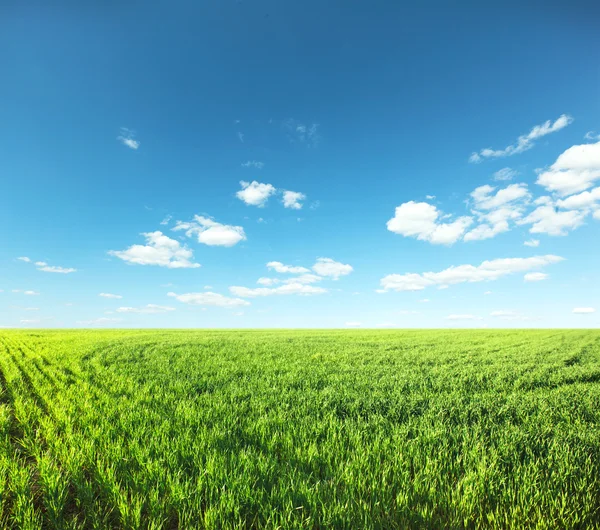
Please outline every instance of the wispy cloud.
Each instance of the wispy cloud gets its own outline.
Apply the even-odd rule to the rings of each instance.
[[[600,141],[600,134],[599,134],[594,131],[590,131],[585,134],[584,139],[592,141]]]
[[[58,273],[67,274],[72,273],[78,270],[74,268],[68,268],[57,266],[51,266],[47,263],[43,261],[38,261],[33,264],[37,267],[37,270],[45,272]],[[17,259],[27,263],[31,263],[33,261],[27,257],[19,257]]]
[[[380,283],[383,291],[418,291],[435,286],[442,288],[456,284],[498,280],[499,278],[516,273],[539,269],[564,260],[561,256],[545,255],[526,258],[508,258],[485,261],[478,266],[470,265],[464,265],[454,266],[438,272],[395,274],[388,275],[381,279]]]
[[[264,168],[265,164],[263,162],[254,160],[249,160],[246,162],[241,164],[242,167],[249,168],[253,168],[260,169]]]
[[[509,181],[519,174],[519,172],[509,167],[505,167],[497,171],[493,174],[493,179],[496,181]]]
[[[121,295],[109,293],[99,293],[98,297],[99,296],[104,298],[113,299],[121,299],[124,297]]]
[[[494,158],[510,156],[529,150],[535,145],[535,140],[552,133],[560,130],[567,126],[573,122],[573,118],[564,114],[553,122],[548,120],[542,124],[534,126],[528,134],[519,136],[516,142],[502,149],[495,150],[490,148],[481,149],[479,152],[475,152],[470,156],[469,161],[476,164],[486,158]]]
[[[80,325],[99,325],[119,322],[123,319],[115,318],[100,317],[100,318],[88,320],[83,320],[75,322]]]
[[[131,149],[136,150],[140,147],[140,142],[135,139],[135,132],[127,128],[123,127],[120,129],[120,133],[117,138],[121,143]]]
[[[126,313],[149,314],[153,314],[166,313],[171,311],[175,311],[175,308],[171,307],[158,305],[154,304],[148,304],[145,306],[140,308],[132,307],[120,307],[116,309],[116,313]]]
[[[321,139],[319,132],[319,123],[313,123],[309,125],[291,118],[284,122],[284,127],[287,131],[288,137],[292,143],[299,143],[313,148],[317,147]]]
[[[183,303],[192,305],[213,306],[228,308],[251,305],[248,301],[237,298],[225,297],[227,296],[212,292],[203,292],[179,294],[169,291],[168,296],[174,298]]]
[[[577,307],[572,310],[572,313],[577,314],[591,314],[596,312],[596,309],[591,307]]]

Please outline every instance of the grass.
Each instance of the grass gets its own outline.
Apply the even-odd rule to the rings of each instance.
[[[513,331],[141,331],[1,331],[0,341],[0,526],[4,528],[183,528],[291,528],[405,529],[409,528],[600,528],[600,331],[573,330]]]

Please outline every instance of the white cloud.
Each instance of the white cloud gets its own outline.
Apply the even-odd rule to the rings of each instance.
[[[540,172],[536,183],[551,191],[561,196],[565,196],[583,191],[593,186],[594,182],[600,178],[600,142],[591,144],[574,145],[563,152],[547,170]]]
[[[515,154],[521,153],[530,149],[535,145],[535,140],[551,133],[558,131],[572,123],[573,118],[563,114],[552,123],[550,119],[540,125],[534,126],[529,133],[518,137],[516,143],[510,145],[503,149],[497,150],[489,148],[482,149],[477,153],[473,153],[468,161],[476,163],[480,162],[485,158],[493,158],[511,156]]]
[[[22,292],[24,295],[35,296],[40,295],[40,292],[35,291],[31,290],[26,290]]]
[[[482,320],[482,318],[478,316],[470,314],[451,314],[446,317],[445,316],[446,320]]]
[[[116,309],[116,313],[129,313],[150,314],[154,314],[170,312],[176,309],[172,307],[158,305],[154,304],[148,304],[145,306],[140,308],[130,307],[120,307]]]
[[[214,288],[210,285],[205,285],[203,288],[206,290],[211,290]]]
[[[426,195],[426,199],[429,200],[435,200],[436,198],[436,196],[434,195]]]
[[[307,295],[322,294],[328,291],[325,289],[295,282],[297,283],[289,283],[273,288],[262,287],[253,289],[239,286],[231,286],[229,289],[232,294],[245,298],[252,297],[260,297],[276,295],[291,295],[295,294],[302,295]]]
[[[248,205],[251,205],[260,207],[264,207],[270,196],[276,193],[276,188],[270,184],[260,183],[256,181],[249,182],[245,181],[240,181],[241,189],[236,194],[237,197]]]
[[[487,291],[482,294],[486,295],[490,295],[493,294],[492,291]]]
[[[264,168],[264,163],[260,161],[250,160],[246,162],[241,164],[242,167],[250,168],[251,167],[258,169],[260,169]]]
[[[117,138],[122,144],[134,150],[138,149],[140,145],[139,141],[135,140],[135,133],[127,128],[122,127],[120,130],[120,134]]]
[[[185,230],[186,235],[189,237],[197,236],[198,242],[211,246],[221,246],[230,247],[235,245],[241,241],[246,240],[246,236],[243,227],[223,224],[206,217],[195,215],[193,221],[189,222],[184,222],[178,221],[173,229],[174,231]]]
[[[45,272],[58,273],[67,274],[72,273],[78,270],[74,268],[66,268],[58,266],[51,266],[47,263],[42,261],[38,261],[34,263],[37,268],[37,270]],[[29,263],[32,261],[29,257],[19,257],[16,259]]]
[[[597,220],[600,220],[600,210],[596,210],[593,214],[593,218]]]
[[[66,268],[58,266],[50,266],[46,265],[38,268],[38,270],[46,272],[57,273],[67,274],[72,273],[77,271],[77,269],[73,268]]]
[[[512,184],[493,193],[497,189],[489,185],[480,186],[471,193],[471,197],[475,209],[473,213],[476,214],[481,224],[464,235],[464,241],[482,240],[492,238],[498,234],[510,230],[510,221],[514,221],[522,217],[524,210],[524,204],[531,198],[525,183]]]
[[[317,261],[312,268],[319,276],[330,277],[336,280],[343,276],[350,274],[353,270],[352,266],[348,264],[344,264],[337,262],[330,258],[318,258]]]
[[[241,132],[237,132],[237,136],[240,141],[240,142],[244,143],[244,140],[245,134]]]
[[[269,286],[274,285],[280,282],[280,280],[275,278],[262,277],[257,280],[258,285]]]
[[[179,242],[168,237],[159,231],[140,234],[146,238],[147,245],[132,245],[128,249],[121,251],[109,251],[108,254],[115,256],[129,263],[143,265],[155,265],[170,268],[196,268],[201,266],[191,261],[193,258],[193,251],[184,246],[181,246]]]
[[[282,283],[287,284],[293,283],[308,284],[315,283],[323,280],[323,277],[312,274],[301,274],[303,275],[296,276],[282,281]]]
[[[594,131],[589,131],[584,135],[584,139],[594,141],[600,141],[600,134],[598,134]]]
[[[540,241],[536,239],[530,239],[530,240],[523,242],[524,246],[533,247],[537,247],[540,245]]]
[[[579,227],[583,222],[588,212],[574,210],[570,211],[558,211],[557,208],[551,205],[543,205],[537,207],[535,210],[522,219],[518,221],[518,224],[531,224],[530,233],[544,233],[555,236],[562,236],[567,235],[568,231]]]
[[[283,190],[283,204],[285,208],[297,209],[301,209],[303,205],[300,201],[306,200],[306,195],[300,192],[291,191],[287,190]]]
[[[545,280],[549,278],[549,275],[547,273],[537,272],[531,272],[533,273],[528,273],[524,275],[524,281],[529,282],[534,282],[541,281]]]
[[[380,284],[384,291],[417,291],[434,286],[445,287],[456,284],[496,280],[504,276],[516,273],[544,267],[561,261],[565,258],[553,255],[546,255],[527,258],[508,258],[485,261],[478,266],[468,265],[453,266],[440,272],[434,272],[399,274],[388,275],[381,279]]]
[[[172,218],[172,216],[171,215],[167,215],[160,223],[160,225],[164,225],[162,226],[168,225]]]
[[[41,322],[41,320],[39,319],[21,319],[20,322],[22,324],[36,324]]]
[[[576,209],[588,209],[597,206],[600,201],[600,187],[597,187],[590,191],[585,191],[578,194],[569,196],[565,199],[558,200],[556,205],[560,208],[569,210]]]
[[[282,262],[273,261],[266,264],[267,268],[279,273],[288,273],[295,274],[310,273],[309,269],[300,266],[296,266],[284,265]]]
[[[116,318],[112,318],[102,317],[97,319],[89,320],[78,321],[75,323],[79,324],[84,325],[97,325],[111,323],[119,322],[123,319]]]
[[[388,230],[406,237],[414,237],[435,244],[442,244],[451,245],[461,238],[468,227],[473,221],[471,217],[461,217],[450,223],[442,223],[438,221],[444,217],[440,211],[434,206],[424,202],[409,201],[395,208],[395,216],[387,222]]]
[[[347,327],[361,327],[362,325],[362,323],[361,322],[351,321],[350,322],[346,322],[345,325]]]
[[[591,314],[596,312],[596,309],[591,307],[581,307],[577,308],[573,308],[572,313],[579,314]]]
[[[232,298],[213,292],[205,292],[178,294],[170,292],[167,295],[174,298],[183,303],[192,305],[213,306],[229,308],[250,305],[250,303],[239,298]]]
[[[418,301],[421,303],[429,303],[430,301],[430,299],[422,299]]]
[[[496,181],[509,181],[519,174],[519,172],[509,167],[505,167],[497,171],[493,174],[493,179]]]
[[[481,186],[475,189],[471,194],[476,209],[489,210],[497,209],[514,202],[529,198],[530,194],[525,183],[512,184],[498,191],[492,195],[496,188],[488,185]]]
[[[292,143],[299,143],[304,144],[309,147],[317,147],[321,138],[318,132],[319,124],[315,123],[308,125],[304,124],[293,119],[290,119],[283,123],[288,132],[288,137]]]
[[[99,293],[98,297],[99,296],[104,298],[115,299],[121,299],[123,298],[122,295],[113,294],[109,293]]]
[[[503,320],[512,321],[516,320],[525,321],[536,320],[532,318],[515,311],[511,310],[499,310],[497,311],[493,311],[489,316]]]

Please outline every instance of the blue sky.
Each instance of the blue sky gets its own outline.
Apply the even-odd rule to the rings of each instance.
[[[600,72],[597,67],[599,5],[592,2],[564,2],[561,6],[417,7],[402,2],[303,2],[214,0],[204,2],[90,3],[84,8],[67,1],[58,6],[5,4],[0,17],[0,101],[0,222],[0,325],[9,327],[597,327],[600,323]]]

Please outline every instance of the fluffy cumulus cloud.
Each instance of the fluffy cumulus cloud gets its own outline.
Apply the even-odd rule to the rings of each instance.
[[[288,190],[283,190],[283,197],[282,201],[285,208],[296,209],[301,209],[303,205],[300,201],[306,200],[306,195],[302,193]]]
[[[532,225],[529,230],[532,234],[542,233],[554,236],[564,236],[570,231],[582,225],[588,212],[578,210],[562,211],[558,210],[554,205],[548,204],[542,204],[522,219],[518,221],[518,224],[528,224]]]
[[[314,272],[320,276],[332,278],[332,279],[336,280],[343,276],[350,274],[354,270],[351,265],[338,262],[330,258],[318,258],[312,268]]]
[[[197,268],[201,265],[193,262],[193,251],[182,245],[177,241],[168,237],[159,231],[141,234],[146,238],[146,245],[133,245],[125,250],[119,251],[108,251],[109,255],[117,257],[131,264],[146,265],[155,265],[170,268]]]
[[[99,296],[104,298],[113,299],[121,299],[123,298],[122,295],[115,294],[109,293],[99,293],[98,297]]]
[[[120,134],[117,138],[122,144],[131,149],[136,150],[140,147],[140,142],[135,139],[135,135],[134,131],[132,131],[126,128],[122,127],[120,130]]]
[[[158,305],[154,304],[146,304],[148,305],[139,308],[133,307],[120,307],[116,309],[116,312],[121,313],[127,313],[150,314],[154,314],[165,313],[176,310],[172,307]]]
[[[267,263],[267,268],[279,273],[288,273],[295,274],[310,273],[309,269],[299,266],[294,266],[286,265],[280,262],[276,261],[272,261]]]
[[[408,237],[412,237],[435,244],[451,245],[461,238],[473,221],[471,217],[461,217],[452,222],[441,222],[446,217],[434,206],[424,202],[409,201],[395,208],[395,216],[386,223],[389,231]]]
[[[236,194],[237,198],[249,205],[261,207],[265,206],[270,196],[274,195],[276,192],[276,188],[270,184],[260,183],[256,181],[248,182],[244,181],[240,181],[241,189]]]
[[[379,281],[383,291],[416,291],[435,286],[442,288],[455,284],[471,282],[492,281],[511,274],[539,269],[564,260],[561,256],[549,255],[526,258],[508,258],[485,261],[478,266],[470,265],[464,265],[454,266],[438,272],[395,274],[387,275]]]
[[[600,142],[590,144],[575,145],[564,151],[550,167],[540,172],[538,176],[537,183],[548,190],[561,196],[566,196],[589,189],[600,177]]]
[[[323,294],[327,292],[327,289],[322,288],[296,282],[292,282],[270,288],[266,287],[254,288],[250,288],[239,286],[231,286],[229,289],[232,294],[243,298],[248,298],[269,296],[278,295],[310,295]]]
[[[600,187],[596,187],[590,191],[585,191],[578,194],[572,195],[564,199],[558,200],[556,204],[559,208],[568,210],[579,209],[583,210],[594,209],[600,207]]]
[[[473,163],[477,163],[487,158],[495,158],[511,156],[531,149],[535,144],[535,140],[552,133],[560,130],[572,123],[573,118],[567,115],[562,115],[553,122],[548,120],[542,124],[534,126],[528,134],[519,136],[516,142],[502,149],[495,150],[490,148],[486,148],[472,154],[469,161]]]
[[[591,307],[577,307],[579,308],[574,308],[571,313],[578,314],[591,314],[596,312],[596,309]]]
[[[527,282],[536,282],[545,280],[549,278],[549,276],[547,273],[537,272],[531,272],[533,273],[528,273],[524,275],[524,280]]]
[[[219,246],[232,247],[241,241],[246,240],[246,236],[243,227],[239,226],[227,225],[220,223],[210,218],[197,215],[195,215],[193,221],[189,222],[184,222],[178,221],[173,229],[175,231],[179,231],[183,230],[188,237],[196,237],[199,242],[211,246]]]
[[[231,308],[251,305],[248,301],[237,298],[233,298],[212,292],[196,292],[181,294],[177,294],[169,291],[168,296],[173,297],[183,303],[191,305],[210,306],[222,307],[227,308]]]

